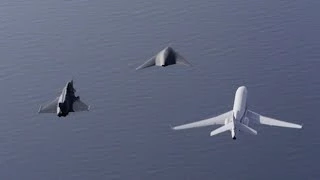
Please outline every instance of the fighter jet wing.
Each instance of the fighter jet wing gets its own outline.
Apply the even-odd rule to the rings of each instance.
[[[56,98],[56,99],[51,102],[48,103],[42,106],[40,106],[38,113],[56,113],[57,111],[57,106],[59,97]]]
[[[179,64],[185,65],[187,66],[191,66],[193,65],[186,60],[186,59],[177,52],[176,53],[176,63]]]
[[[150,59],[140,66],[135,69],[138,70],[153,66],[155,66],[155,57],[157,56],[155,56],[151,58]]]
[[[225,121],[226,119],[231,117],[232,115],[232,111],[230,111],[225,113],[224,113],[215,117],[214,117],[207,119],[195,122],[182,125],[174,127],[173,126],[173,130],[178,130],[194,128],[201,127],[209,126],[217,124],[221,124],[219,125],[225,124]]]
[[[278,120],[264,116],[261,115],[252,111],[248,110],[246,115],[249,119],[249,120],[254,122],[258,124],[262,124],[266,125],[282,127],[291,128],[296,128],[301,129],[302,127],[302,125],[300,125],[283,121]]]
[[[73,110],[74,112],[89,111],[90,106],[87,105],[79,99],[75,101],[74,100],[73,106]]]

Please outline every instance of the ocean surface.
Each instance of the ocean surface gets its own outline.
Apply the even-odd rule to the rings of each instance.
[[[90,180],[94,179],[135,180],[228,180],[232,179],[255,180],[285,179],[296,180],[320,180],[319,154],[320,150],[319,118],[320,96],[320,0],[249,0],[243,1],[227,0],[122,0],[116,1],[86,0],[1,0],[0,5],[0,100],[0,180]],[[250,109],[264,115],[304,125],[302,130],[260,126],[252,126],[259,131],[257,137],[239,133],[237,141],[232,140],[229,132],[210,138],[209,133],[218,126],[181,131],[172,131],[170,127],[211,117],[232,109],[235,90],[243,84],[249,89],[248,104]],[[61,119],[54,114],[37,114],[39,106],[57,97],[66,83],[73,78],[77,93],[83,101],[91,105],[91,112],[75,113]],[[178,66],[158,67],[135,71],[137,67],[169,44],[190,62],[194,67]]]

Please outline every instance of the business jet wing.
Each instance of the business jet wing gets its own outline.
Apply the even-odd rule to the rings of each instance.
[[[178,53],[176,51],[176,63],[179,64],[185,65],[188,66],[192,66],[192,64],[188,62],[185,58]]]
[[[155,62],[156,56],[155,56],[151,58],[150,59],[140,66],[135,69],[138,70],[153,66],[155,66]]]
[[[207,119],[195,122],[182,125],[174,127],[173,126],[173,130],[178,130],[194,128],[201,127],[209,126],[219,124],[221,125],[226,123],[225,122],[226,119],[231,117],[232,115],[232,111],[228,111],[228,112],[222,114],[215,117],[214,117]]]
[[[56,113],[57,111],[57,106],[59,97],[56,98],[56,99],[42,106],[40,106],[38,113]]]
[[[291,128],[296,128],[301,129],[302,127],[302,125],[300,125],[288,122],[277,120],[269,117],[263,116],[255,112],[248,110],[247,111],[246,117],[249,118],[250,122],[252,121],[258,124],[262,124],[266,125],[282,127]]]
[[[79,99],[75,101],[74,100],[73,106],[73,110],[74,112],[89,111],[90,107],[91,106],[89,106],[83,102]]]

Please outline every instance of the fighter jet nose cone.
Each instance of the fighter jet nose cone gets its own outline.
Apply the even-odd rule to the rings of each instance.
[[[68,88],[69,87],[72,87],[73,85],[73,80],[71,80],[71,81],[67,83]]]

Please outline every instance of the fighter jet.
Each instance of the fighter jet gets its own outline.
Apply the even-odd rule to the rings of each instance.
[[[237,132],[245,132],[253,135],[257,135],[257,131],[249,127],[249,122],[255,124],[260,124],[274,126],[290,128],[296,128],[301,129],[302,125],[295,124],[283,121],[278,120],[261,115],[247,108],[247,98],[248,92],[246,86],[241,86],[236,90],[235,96],[233,110],[224,113],[215,117],[195,122],[174,127],[173,130],[179,130],[192,128],[208,126],[215,125],[224,125],[219,128],[210,132],[210,136],[216,135],[226,131],[230,131],[232,139],[236,139]]]
[[[170,47],[167,47],[161,51],[143,64],[137,68],[135,69],[138,70],[153,66],[160,66],[164,67],[175,64],[182,64],[187,66],[191,66],[191,64],[187,61],[177,52]]]
[[[43,106],[40,106],[39,113],[55,113],[60,117],[65,117],[71,112],[73,112],[88,111],[90,107],[81,101],[79,96],[75,96],[76,91],[73,86],[73,80],[69,82],[68,82],[64,88],[63,89],[61,95],[51,102],[50,102]]]

